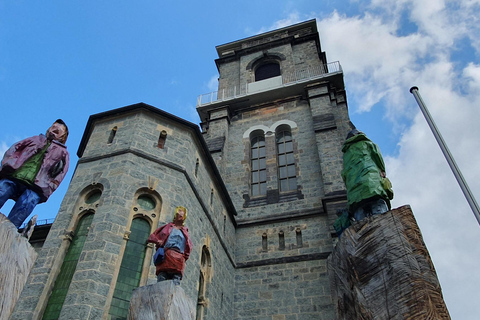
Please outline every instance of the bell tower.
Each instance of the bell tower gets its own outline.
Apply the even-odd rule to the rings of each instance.
[[[246,319],[264,311],[250,307],[253,296],[258,295],[267,309],[267,315],[275,316],[278,305],[283,305],[293,313],[300,313],[307,300],[313,317],[334,317],[326,271],[326,259],[332,250],[334,233],[332,226],[337,209],[346,207],[346,195],[341,177],[342,163],[341,147],[347,133],[352,128],[348,115],[342,68],[339,62],[329,62],[321,48],[316,20],[305,22],[222,45],[217,46],[218,59],[215,60],[219,73],[218,91],[199,96],[197,104],[205,139],[225,182],[237,212],[237,246],[236,250],[237,276],[235,298],[236,319]]]

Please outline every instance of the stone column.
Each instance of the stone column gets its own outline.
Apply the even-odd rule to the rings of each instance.
[[[130,306],[128,320],[193,320],[195,317],[195,305],[191,299],[187,296],[181,286],[174,285],[172,281],[167,280],[151,285],[140,287],[134,290],[130,302]]]
[[[10,222],[6,216],[0,213],[0,304],[0,320],[4,320],[8,319],[14,308],[17,301],[20,296],[29,274],[37,257],[37,254],[26,238],[17,232],[17,228]]]

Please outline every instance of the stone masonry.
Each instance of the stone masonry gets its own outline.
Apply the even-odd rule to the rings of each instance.
[[[341,178],[342,160],[341,147],[348,131],[352,128],[348,114],[342,74],[326,75],[281,87],[274,87],[257,94],[248,94],[249,86],[255,82],[255,69],[263,63],[279,63],[283,84],[293,74],[299,78],[313,70],[326,70],[326,57],[321,50],[315,21],[300,24],[216,47],[219,57],[216,62],[220,74],[218,99],[230,98],[197,107],[201,118],[205,138],[209,146],[220,137],[224,138],[223,148],[214,150],[216,163],[221,169],[222,175],[237,212],[235,259],[235,319],[277,320],[296,319],[334,319],[335,315],[326,268],[326,259],[332,250],[333,221],[336,217],[336,210],[345,207],[346,196]],[[280,191],[276,150],[276,130],[287,127],[291,130],[297,188],[286,192]],[[250,189],[251,177],[250,138],[259,133],[265,136],[266,162],[266,195],[252,196]],[[223,109],[224,118],[215,116]],[[230,97],[234,91],[239,97]]]

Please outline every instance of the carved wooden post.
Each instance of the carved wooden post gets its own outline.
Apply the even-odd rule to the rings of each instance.
[[[195,316],[195,306],[193,302],[185,293],[183,289],[179,286],[174,285],[172,281],[167,280],[151,285],[140,287],[134,290],[130,302],[130,306],[128,318],[130,320],[193,320]]]
[[[366,218],[345,230],[328,261],[328,269],[332,285],[333,295],[339,319],[450,319],[442,294],[440,285],[432,262],[413,214],[409,206],[404,206],[384,214]]]
[[[0,213],[0,304],[0,320],[4,320],[8,319],[22,291],[32,267],[37,257],[37,254],[32,246],[28,242],[27,238],[18,233],[17,228],[10,222],[6,216]]]

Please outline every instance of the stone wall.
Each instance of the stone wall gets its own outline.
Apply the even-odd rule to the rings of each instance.
[[[328,320],[335,319],[334,307],[332,303],[326,266],[326,260],[312,260],[306,261],[274,264],[270,265],[240,268],[235,277],[236,282],[235,291],[235,319],[256,320]]]
[[[37,257],[35,250],[28,242],[28,239],[18,232],[16,227],[10,221],[6,216],[0,213],[0,255],[1,259],[0,268],[0,320],[7,320],[14,309],[16,303],[20,297],[28,276],[32,268]]]

